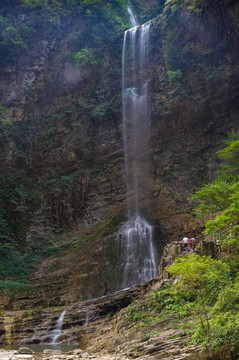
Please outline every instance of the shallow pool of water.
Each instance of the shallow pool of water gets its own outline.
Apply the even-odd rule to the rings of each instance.
[[[52,345],[50,344],[23,344],[21,345],[0,345],[0,348],[7,350],[16,350],[18,351],[20,347],[26,347],[31,349],[35,352],[40,353],[44,351],[42,350],[48,349],[61,350],[62,352],[66,352],[79,348],[79,346],[77,345],[59,344]]]

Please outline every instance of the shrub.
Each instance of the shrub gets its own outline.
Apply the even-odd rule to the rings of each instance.
[[[182,71],[179,69],[175,71],[168,71],[168,78],[170,83],[173,84],[180,82],[182,78]]]
[[[83,48],[83,49],[75,54],[74,59],[75,57],[77,67],[81,68],[85,65],[89,65],[94,64],[96,63],[94,55],[94,51],[91,49],[87,48]]]

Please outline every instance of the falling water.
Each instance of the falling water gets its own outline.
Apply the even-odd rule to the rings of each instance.
[[[152,239],[153,239],[153,229],[142,217],[138,216],[129,220],[123,225],[118,233],[117,241],[118,245],[118,254],[124,254],[125,262],[122,268],[118,267],[122,275],[118,274],[120,278],[121,287],[124,288],[130,287],[148,281],[157,275],[155,257],[155,252]]]
[[[64,310],[61,314],[57,321],[56,325],[51,334],[52,339],[52,343],[51,343],[52,345],[57,343],[58,340],[61,334],[63,323],[64,317],[66,310]]]
[[[89,318],[89,314],[87,310],[86,315],[85,322],[85,326],[89,325],[88,324]]]
[[[130,23],[132,27],[138,26],[139,24],[139,23],[136,16],[133,11],[132,6],[130,2],[128,2],[128,10],[130,17]]]
[[[141,207],[142,200],[150,196],[152,180],[150,176],[149,145],[150,137],[150,105],[148,89],[149,77],[148,73],[149,67],[149,36],[150,22],[140,26],[139,25],[130,3],[128,3],[128,10],[132,28],[126,31],[124,35],[122,58],[122,89],[123,115],[124,149],[126,181],[127,198],[128,220],[120,229],[117,236],[117,252],[119,260],[117,265],[118,269],[118,287],[124,288],[139,284],[149,280],[157,275],[156,252],[153,243],[153,228],[145,221],[141,215]]]

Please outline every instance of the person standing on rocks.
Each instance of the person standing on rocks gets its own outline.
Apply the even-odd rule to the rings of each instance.
[[[188,246],[188,238],[186,237],[184,237],[182,242],[183,244],[183,249],[186,249]]]
[[[189,247],[190,245],[191,249],[194,249],[195,245],[195,238],[191,238],[187,241],[189,242]]]

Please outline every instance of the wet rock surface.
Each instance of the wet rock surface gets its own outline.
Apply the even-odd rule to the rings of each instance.
[[[192,249],[183,250],[181,242],[174,242],[165,247],[161,265],[159,269],[159,276],[149,282],[137,287],[125,290],[106,296],[74,304],[66,308],[51,308],[38,310],[38,312],[30,311],[7,312],[2,323],[5,335],[1,337],[1,341],[13,344],[22,343],[43,344],[52,342],[51,333],[63,311],[65,312],[64,319],[58,341],[63,345],[68,343],[77,344],[79,348],[66,352],[60,350],[46,349],[41,353],[34,353],[26,347],[21,347],[18,351],[6,352],[2,351],[0,355],[1,360],[31,359],[35,360],[86,359],[112,360],[129,359],[192,360],[236,360],[236,348],[234,353],[227,348],[221,348],[217,350],[203,351],[199,345],[190,345],[192,329],[184,328],[175,315],[152,321],[147,326],[147,330],[138,322],[130,322],[130,304],[133,309],[139,301],[150,311],[147,307],[147,294],[159,290],[165,282],[170,281],[163,267],[170,265],[176,256],[184,256],[191,253]]]
[[[35,344],[52,342],[52,338],[51,334],[54,329],[58,319],[63,311],[65,310],[64,320],[61,334],[58,340],[61,343],[77,343],[82,346],[86,347],[90,339],[101,325],[103,326],[113,319],[115,314],[121,309],[125,308],[147,291],[150,286],[151,282],[141,286],[117,292],[110,295],[97,298],[76,303],[68,307],[58,307],[34,310],[30,309],[25,311],[6,311],[1,322],[5,330],[3,336],[1,336],[1,343],[15,344],[30,343]]]

